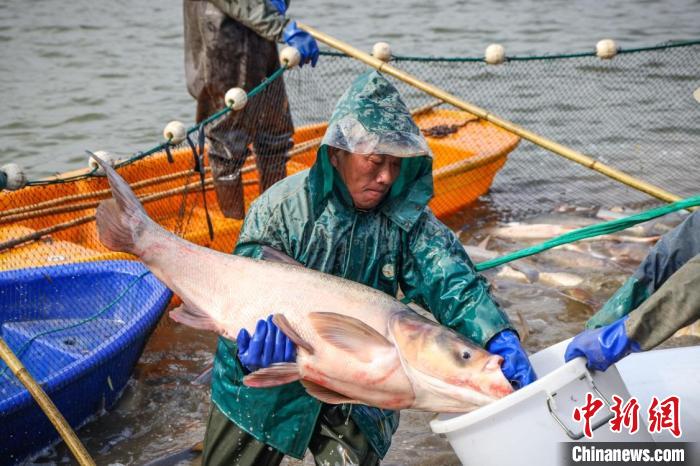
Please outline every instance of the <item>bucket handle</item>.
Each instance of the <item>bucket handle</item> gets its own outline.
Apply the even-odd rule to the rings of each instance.
[[[614,416],[614,414],[610,403],[604,395],[598,389],[587,371],[577,379],[582,380],[586,379],[589,383],[592,389],[599,398],[603,400],[604,405],[608,408],[609,414],[604,418],[593,424],[592,431],[594,431],[610,421]],[[549,412],[571,440],[578,440],[584,437],[584,433],[582,429],[578,434],[570,430],[557,415],[554,405],[554,397],[558,394],[555,392],[548,394],[546,402]]]

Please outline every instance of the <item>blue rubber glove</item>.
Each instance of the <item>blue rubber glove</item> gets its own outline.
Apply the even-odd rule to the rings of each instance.
[[[521,388],[535,381],[537,377],[524,350],[521,345],[517,334],[511,330],[503,330],[494,336],[489,342],[486,347],[488,352],[502,356],[504,360],[501,369],[506,378],[508,379],[515,389]]]
[[[238,353],[238,357],[243,366],[251,372],[262,368],[269,367],[272,363],[289,362],[294,362],[296,357],[296,348],[294,344],[272,321],[272,314],[265,320],[259,320],[252,338],[246,329],[241,329],[237,337]]]
[[[629,339],[626,333],[625,324],[630,315],[628,315],[610,324],[593,330],[587,330],[579,334],[571,341],[566,350],[564,358],[567,362],[577,357],[586,357],[588,368],[600,371],[604,371],[611,365],[615,363],[632,352],[640,352],[640,345],[636,342]]]
[[[285,15],[287,8],[287,3],[283,0],[268,0],[276,9],[281,15]]]
[[[300,67],[310,61],[312,67],[315,67],[319,57],[319,48],[314,38],[308,33],[298,28],[295,21],[290,21],[283,31],[283,40],[290,46],[294,47],[300,52],[301,58]]]

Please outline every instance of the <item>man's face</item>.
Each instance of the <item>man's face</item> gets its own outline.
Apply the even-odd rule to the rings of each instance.
[[[401,164],[401,159],[393,156],[372,154],[368,155],[359,155],[335,149],[331,151],[330,158],[331,163],[336,169],[340,175],[352,198],[355,207],[364,210],[370,210],[377,206],[389,192],[400,172]]]

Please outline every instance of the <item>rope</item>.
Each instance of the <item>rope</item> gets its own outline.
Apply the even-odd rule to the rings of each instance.
[[[393,56],[391,61],[438,62],[484,62],[484,57],[428,57],[406,56]],[[688,47],[700,45],[700,40],[690,40],[686,41],[670,42],[653,46],[617,50],[619,54],[633,53],[684,47]],[[597,55],[593,50],[588,52],[548,55],[516,56],[505,57],[509,61],[523,61],[546,60],[577,58]],[[88,172],[64,178],[55,178],[36,180],[30,180],[25,184],[29,186],[38,186],[70,182],[85,179],[96,176],[97,167]],[[150,149],[137,153],[128,159],[119,163],[116,167],[124,166],[159,152],[169,153],[172,145],[168,140]],[[261,92],[272,82],[282,75],[289,68],[282,66],[247,94],[249,98]],[[190,127],[187,131],[187,136],[199,130],[200,126],[209,124],[231,111],[230,107],[225,107],[201,122]],[[321,55],[328,56],[350,58],[347,54],[339,52],[321,51]]]
[[[484,56],[474,57],[429,57],[407,56],[400,56],[392,55],[392,61],[433,62],[446,62],[444,63],[456,62],[460,63],[467,62],[484,62]],[[515,56],[507,56],[506,61],[527,61],[542,60],[565,59],[597,56],[595,51],[547,55]],[[616,54],[623,54],[634,53],[700,45],[700,40],[690,40],[686,41],[669,42],[653,46],[624,49],[619,49]],[[321,51],[321,55],[346,58],[351,58],[346,54],[341,52]]]
[[[96,176],[98,168],[94,168],[88,172],[64,178],[54,178],[28,181],[25,186],[41,186],[62,183],[66,183],[85,179]],[[167,153],[172,145],[170,141],[166,141],[148,150],[136,153],[131,157],[115,165],[115,168],[123,167],[153,154],[164,151]],[[285,65],[276,71],[248,93],[249,99],[261,92],[288,69]],[[189,135],[199,130],[204,126],[232,111],[229,107],[225,107],[201,122],[194,125],[188,129],[186,134]]]
[[[700,196],[695,196],[638,214],[623,218],[581,228],[564,234],[534,246],[522,249],[498,258],[479,263],[474,267],[478,271],[482,271],[525,257],[530,256],[561,245],[592,237],[613,233],[676,211],[700,205]]]
[[[71,325],[41,332],[31,338],[15,353],[20,359],[32,342],[41,337],[47,335],[79,326],[96,319],[98,317],[103,314],[109,309],[119,302],[134,285],[146,275],[151,273],[150,271],[146,271],[134,279],[115,299],[102,309],[93,315],[89,317]],[[0,373],[0,377],[4,376],[9,366],[6,366]]]

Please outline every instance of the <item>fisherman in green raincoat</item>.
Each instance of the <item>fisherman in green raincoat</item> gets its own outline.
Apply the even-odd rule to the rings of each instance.
[[[265,246],[276,249],[310,268],[352,280],[396,296],[400,289],[406,297],[430,311],[438,321],[504,358],[503,373],[517,386],[525,385],[536,378],[509,320],[489,294],[487,282],[477,273],[455,234],[436,218],[427,204],[433,195],[432,154],[395,87],[377,71],[360,75],[338,102],[312,168],[278,182],[256,200],[247,216],[234,254],[262,258]],[[295,358],[288,341],[270,320],[260,321],[252,338],[243,330],[235,343],[223,337],[219,339],[212,380],[212,409],[207,428],[203,464],[279,464],[285,454],[301,459],[308,447],[319,464],[377,464],[386,453],[398,424],[398,413],[361,405],[327,405],[308,395],[298,382],[270,388],[248,388],[241,383],[245,372]]]
[[[585,356],[589,368],[602,371],[631,353],[650,350],[672,336],[677,330],[700,319],[700,210],[688,216],[682,223],[661,238],[626,282],[586,324],[587,330],[575,336],[565,352],[565,361]]]

